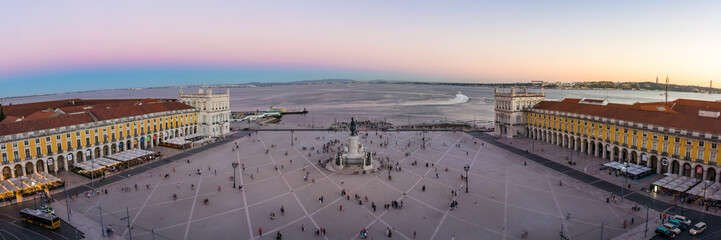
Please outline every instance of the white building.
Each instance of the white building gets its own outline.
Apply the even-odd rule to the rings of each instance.
[[[230,132],[229,121],[230,117],[229,100],[229,89],[226,90],[226,93],[213,93],[211,88],[205,91],[201,87],[197,94],[184,94],[180,88],[180,102],[192,106],[198,110],[198,133],[205,134],[215,137],[222,136]]]
[[[540,93],[536,92],[534,93],[528,92],[524,86],[520,91],[516,91],[516,88],[510,88],[510,92],[499,92],[498,88],[495,89],[495,115],[494,132],[496,136],[501,136],[512,137],[520,135],[524,136],[526,135],[525,130],[524,112],[545,99],[545,90],[541,89]]]

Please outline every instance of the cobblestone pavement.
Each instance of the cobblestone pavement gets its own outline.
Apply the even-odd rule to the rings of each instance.
[[[598,239],[603,221],[603,236],[609,238],[629,232],[622,225],[623,220],[635,218],[637,226],[642,218],[623,204],[608,204],[604,201],[608,193],[491,144],[486,143],[466,133],[454,132],[360,132],[369,135],[362,142],[381,159],[388,159],[403,169],[391,171],[392,180],[388,180],[388,169],[365,175],[340,175],[319,167],[317,161],[327,159],[334,153],[317,153],[322,145],[331,140],[347,141],[348,132],[295,131],[291,147],[291,132],[261,131],[250,136],[212,146],[189,157],[152,168],[144,172],[124,177],[99,188],[105,193],[90,198],[81,194],[69,202],[73,216],[80,214],[90,220],[86,230],[100,232],[100,206],[104,225],[112,224],[115,238],[154,239],[260,239],[258,231],[262,227],[264,239],[272,239],[279,230],[285,239],[356,239],[360,230],[365,227],[372,238],[382,238],[389,227],[393,232],[393,238],[412,239],[415,232],[418,239],[520,239],[527,232],[528,239],[545,239],[558,238],[560,232],[572,239]],[[469,193],[465,193],[465,185],[461,178],[465,164],[469,166]],[[403,209],[384,209],[384,205],[394,200],[403,202]],[[64,217],[64,200],[55,204],[59,216]],[[326,236],[314,236],[315,228],[326,228]],[[236,184],[244,186],[243,191],[232,188],[234,171],[236,176]],[[246,168],[232,169],[231,162],[241,162]],[[449,206],[454,197],[460,206],[452,211]],[[350,201],[339,194],[343,188],[351,195]],[[356,193],[361,197],[362,205],[352,198]],[[126,226],[128,219],[134,228],[129,232]],[[422,137],[426,138],[426,148],[422,149]],[[379,146],[383,141],[388,141],[388,147]],[[371,202],[378,206],[375,212],[371,207]],[[269,216],[272,211],[276,216],[273,221]],[[459,191],[458,196],[452,196],[452,191]],[[308,181],[302,180],[309,173]]]
[[[685,230],[675,239],[718,239],[721,235],[721,217],[717,216],[717,209],[705,210],[696,205],[677,205],[670,196],[640,190],[643,186],[647,187],[654,181],[664,176],[653,176],[637,181],[622,181],[622,178],[600,170],[600,166],[606,161],[571,151],[565,148],[546,143],[532,142],[527,138],[499,139],[491,135],[473,132],[471,135],[519,155],[529,161],[534,162],[556,171],[560,174],[568,176],[602,190],[606,191],[608,195],[612,193],[623,198],[616,197],[618,201],[611,201],[611,205],[624,205],[628,207],[633,205],[644,206],[649,206],[649,221],[647,233],[645,224],[640,224],[635,227],[631,224],[632,229],[618,236],[619,239],[647,239],[651,237],[658,238],[654,236],[653,230],[663,224],[660,212],[666,212],[668,216],[677,215],[683,215],[695,222],[706,222],[708,227],[706,232],[698,236],[692,236]],[[567,159],[577,163],[576,165],[569,165]]]

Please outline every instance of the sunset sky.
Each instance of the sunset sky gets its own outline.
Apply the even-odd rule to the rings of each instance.
[[[364,80],[384,79],[389,80],[472,82],[586,81],[653,81],[658,74],[663,80],[667,74],[675,84],[707,85],[709,80],[721,81],[721,1],[520,1],[227,1],[145,1],[125,0],[121,1],[2,1],[0,9],[0,97],[98,89],[196,84],[266,82],[337,78]]]

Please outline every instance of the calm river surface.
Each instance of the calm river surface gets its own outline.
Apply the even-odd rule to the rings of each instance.
[[[384,120],[397,124],[439,122],[472,122],[475,118],[477,125],[486,125],[493,120],[493,88],[404,84],[322,84],[320,85],[285,85],[265,87],[231,88],[230,106],[232,111],[247,111],[264,110],[271,106],[282,107],[292,110],[307,109],[310,114],[284,117],[284,123],[325,126],[335,121],[347,120],[351,117],[356,117],[361,120]],[[178,88],[160,88],[156,89],[112,90],[78,93],[70,93],[5,99],[6,103],[22,103],[73,98],[93,99],[98,98],[108,99],[113,98],[178,98]],[[591,90],[546,90],[546,99],[551,100],[559,100],[565,98],[584,98],[605,99],[617,103],[627,103],[657,101],[664,101],[663,92],[657,91]],[[669,101],[679,98],[707,100],[721,100],[721,95],[713,94],[669,92]],[[186,89],[184,93],[197,93],[197,89]],[[214,92],[225,92],[226,88],[213,88]],[[540,91],[540,89],[533,89],[529,91]],[[456,95],[461,90],[462,95]]]

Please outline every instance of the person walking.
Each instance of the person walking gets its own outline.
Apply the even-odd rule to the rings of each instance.
[[[262,237],[262,228],[259,227],[258,232],[260,237]]]

